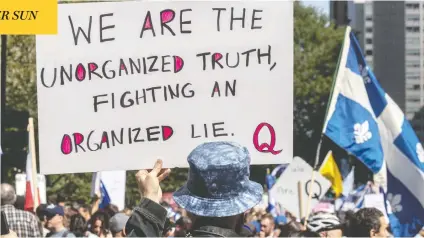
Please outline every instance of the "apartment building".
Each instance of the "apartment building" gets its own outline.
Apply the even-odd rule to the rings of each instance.
[[[347,8],[345,9],[349,19],[349,24],[356,33],[364,54],[369,65],[373,70],[377,78],[384,89],[388,93],[404,112],[406,116],[410,121],[419,137],[424,140],[424,113],[418,113],[424,105],[424,2],[416,1],[345,1]],[[330,12],[332,20],[338,20],[333,16],[335,12]],[[330,7],[330,11],[336,9]]]

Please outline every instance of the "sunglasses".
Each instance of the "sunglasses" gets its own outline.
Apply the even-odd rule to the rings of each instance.
[[[50,215],[46,215],[47,220],[50,220],[56,216],[56,214],[48,214]]]

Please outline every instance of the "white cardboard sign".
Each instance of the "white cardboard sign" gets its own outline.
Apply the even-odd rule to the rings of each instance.
[[[126,171],[104,171],[102,172],[101,173],[101,179],[103,183],[107,190],[111,200],[111,203],[117,206],[118,206],[119,210],[123,210],[125,207],[125,199],[126,177]]]
[[[305,215],[309,193],[312,193],[312,197],[310,205],[311,210],[319,203],[319,199],[323,197],[332,184],[316,170],[314,183],[310,186],[313,168],[302,159],[296,156],[291,163],[272,188],[270,192],[276,201],[298,218],[301,218]],[[303,216],[300,215],[298,184],[299,180],[301,183],[301,188],[303,208]]]
[[[199,144],[210,141],[235,141],[247,147],[251,153],[253,164],[269,164],[289,162],[292,158],[293,108],[293,1],[262,2],[258,1],[225,2],[217,1],[169,1],[163,2],[141,1],[93,3],[60,4],[58,10],[58,35],[37,35],[37,81],[41,172],[45,174],[58,173],[91,172],[102,170],[132,170],[152,167],[158,157],[162,158],[166,167],[187,167],[186,156]]]

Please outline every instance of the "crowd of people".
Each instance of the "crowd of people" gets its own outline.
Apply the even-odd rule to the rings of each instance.
[[[162,192],[159,184],[171,173],[171,169],[163,169],[162,161],[158,160],[151,171],[141,170],[135,175],[141,196],[140,204],[132,210],[119,211],[112,203],[101,209],[99,203],[100,199],[95,199],[93,204],[87,205],[74,202],[68,205],[61,198],[50,204],[41,204],[33,213],[23,210],[17,203],[17,197],[13,186],[9,184],[1,184],[1,209],[5,214],[10,230],[9,237],[155,237],[344,237],[390,237],[390,227],[383,213],[375,208],[364,208],[354,213],[348,212],[342,215],[330,212],[314,212],[307,218],[295,218],[289,213],[275,217],[257,205],[262,199],[263,189],[261,185],[249,179],[250,156],[246,148],[232,142],[212,142],[199,145],[188,157],[190,168],[187,183],[172,195],[178,207],[176,211],[162,201]]]
[[[131,214],[129,210],[118,211],[116,206],[110,204],[103,209],[99,208],[99,198],[91,206],[77,203],[70,204],[66,204],[64,200],[60,199],[49,204],[40,204],[33,213],[24,210],[17,198],[14,187],[9,184],[3,183],[1,186],[1,211],[4,212],[10,232],[8,236],[27,237],[125,237],[125,226]]]

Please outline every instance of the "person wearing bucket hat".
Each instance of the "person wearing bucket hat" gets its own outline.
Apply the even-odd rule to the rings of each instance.
[[[192,230],[189,235],[196,237],[232,237],[249,236],[248,231],[243,229],[244,213],[259,203],[262,198],[263,189],[261,185],[249,180],[250,172],[250,154],[246,148],[232,142],[208,142],[195,148],[188,157],[188,162],[190,167],[188,179],[185,185],[176,191],[173,196],[176,203],[187,211],[193,222]],[[140,192],[143,196],[140,206],[136,207],[126,226],[129,236],[160,236],[165,222],[167,211],[158,204],[161,194],[159,182],[169,175],[170,170],[162,170],[162,162],[157,162],[152,172],[148,173],[144,170],[139,171],[138,178]]]

